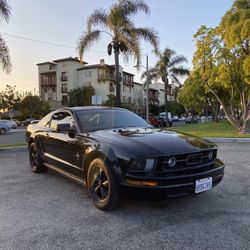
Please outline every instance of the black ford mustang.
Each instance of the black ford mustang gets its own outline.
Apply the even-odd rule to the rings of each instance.
[[[217,149],[216,145],[204,139],[159,129],[153,127],[140,117],[126,109],[99,107],[77,107],[73,108],[66,108],[55,111],[47,115],[36,124],[31,124],[27,127],[26,138],[28,144],[30,161],[32,171],[36,173],[43,172],[49,168],[86,186],[95,206],[104,210],[114,209],[120,202],[120,189],[124,186],[135,188],[164,189],[168,195],[175,196],[202,192],[210,189],[219,183],[223,177],[224,171],[224,165],[217,157]]]

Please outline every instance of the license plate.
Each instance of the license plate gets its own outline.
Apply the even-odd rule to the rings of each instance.
[[[212,187],[212,177],[209,177],[207,178],[196,180],[195,187],[195,193],[198,193],[206,191],[211,189]]]

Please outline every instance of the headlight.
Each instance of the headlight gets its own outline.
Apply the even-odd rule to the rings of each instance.
[[[141,159],[136,159],[131,162],[129,168],[130,171],[144,171],[148,172],[152,171],[152,170],[154,167],[156,160],[152,158],[139,158]]]

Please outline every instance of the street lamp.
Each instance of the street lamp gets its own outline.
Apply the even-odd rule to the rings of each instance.
[[[133,67],[139,67],[137,66],[144,68],[146,71],[146,119],[148,122],[149,114],[149,100],[148,96],[149,88],[149,78],[148,63],[148,55],[146,55],[146,67],[142,65],[138,65]]]

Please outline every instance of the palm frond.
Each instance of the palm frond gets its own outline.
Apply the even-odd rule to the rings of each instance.
[[[3,38],[0,35],[0,63],[3,71],[7,72],[5,73],[10,73],[11,71],[11,61],[9,53],[9,50]]]
[[[187,60],[185,56],[179,55],[180,56],[176,56],[171,59],[169,63],[169,67],[172,67],[181,63],[187,62]]]
[[[96,26],[100,24],[101,25],[106,26],[107,24],[107,18],[108,18],[107,14],[104,9],[97,9],[88,17],[87,24],[88,32],[90,33],[93,26]]]
[[[155,68],[149,68],[149,70],[148,71],[144,71],[141,76],[141,80],[145,79],[145,81],[148,77],[148,81],[151,82],[151,81],[159,79],[158,72],[159,71]]]
[[[89,47],[100,38],[101,32],[102,31],[96,30],[89,33],[88,32],[84,32],[82,36],[80,37],[79,41],[78,48],[80,59],[80,61],[82,61],[85,50]]]
[[[11,14],[11,8],[7,1],[5,0],[0,0],[0,17],[3,17],[7,23],[9,21],[9,17]]]
[[[149,6],[142,0],[133,0],[135,1],[127,0],[119,0],[118,4],[117,5],[120,9],[121,7],[124,16],[128,17],[132,15],[134,15],[141,11],[147,14],[150,12]]]
[[[181,83],[179,79],[173,74],[171,74],[170,77],[176,82],[180,85],[181,85]]]
[[[181,66],[177,67],[173,67],[169,70],[172,74],[182,76],[189,75],[189,70]]]
[[[151,44],[157,52],[159,49],[159,40],[158,33],[152,28],[135,28],[134,31],[136,34],[138,38],[142,38],[146,41],[150,42]]]

